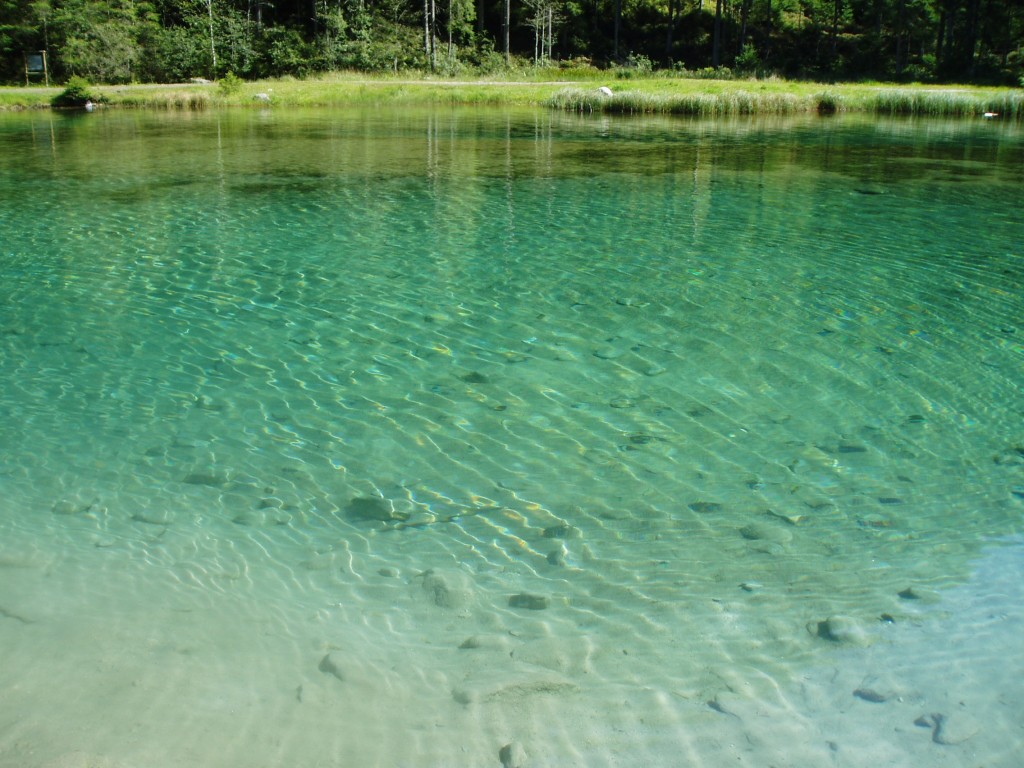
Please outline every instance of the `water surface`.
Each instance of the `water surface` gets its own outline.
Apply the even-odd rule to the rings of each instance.
[[[1020,624],[1019,587],[992,574],[1019,567],[1024,483],[1021,187],[1024,183],[1024,138],[1016,126],[992,122],[735,121],[624,120],[529,111],[377,111],[4,115],[0,125],[0,637],[3,641],[0,765],[151,765],[500,765],[499,750],[510,743],[534,765],[701,765],[832,764],[961,765],[966,753],[1002,766],[1022,744],[1007,673],[1024,665],[1009,635]],[[955,655],[938,649],[934,637],[964,636]],[[941,713],[947,730],[914,720]]]

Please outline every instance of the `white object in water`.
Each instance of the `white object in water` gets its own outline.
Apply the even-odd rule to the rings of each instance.
[[[91,100],[87,100],[84,105],[85,110],[90,112],[94,110],[95,106],[95,105]]]
[[[613,94],[612,90],[606,86],[602,86],[598,89],[603,95],[608,96],[612,96]]]
[[[262,92],[255,94],[254,98],[262,102],[269,103],[270,101],[270,95],[267,93]]]
[[[983,112],[983,117],[987,119],[991,119],[995,118],[999,116],[999,113],[993,112],[985,112],[984,114]]]

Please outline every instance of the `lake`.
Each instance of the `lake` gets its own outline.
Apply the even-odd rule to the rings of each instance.
[[[1024,707],[1024,537],[1024,130],[1012,123],[803,118],[702,121],[498,109],[385,109],[0,114],[0,687],[0,767],[151,766],[910,766],[1017,765]]]

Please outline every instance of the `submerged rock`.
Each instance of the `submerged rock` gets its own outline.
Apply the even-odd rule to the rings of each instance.
[[[283,510],[273,507],[243,511],[233,517],[231,522],[242,526],[263,528],[268,527],[286,525],[290,522],[291,516]]]
[[[318,670],[334,677],[341,681],[345,680],[344,673],[336,660],[328,652],[321,660],[318,666]]]
[[[183,480],[185,484],[206,486],[217,488],[223,488],[227,486],[228,482],[227,474],[210,472],[194,472],[187,475]]]
[[[794,526],[799,525],[807,519],[806,515],[785,511],[781,512],[769,509],[767,512],[769,516],[777,519]]]
[[[510,607],[517,608],[522,608],[530,610],[543,610],[548,608],[550,604],[550,600],[547,596],[536,595],[525,593],[520,593],[510,597],[508,603]]]
[[[792,540],[792,533],[788,530],[777,524],[772,524],[756,522],[744,526],[739,529],[740,535],[745,539],[752,541],[764,541],[783,544]]]
[[[546,555],[546,560],[549,564],[554,566],[563,567],[567,565],[566,555],[567,557],[567,551],[564,546],[558,549],[553,550]]]
[[[90,511],[93,504],[65,500],[61,500],[54,503],[52,507],[53,513],[59,515],[73,515]]]
[[[486,375],[476,371],[469,371],[459,376],[459,379],[466,383],[473,384],[486,384],[490,383],[490,379]]]
[[[569,524],[560,524],[544,528],[541,535],[545,538],[558,538],[562,539],[571,538],[578,538],[582,537],[582,532],[577,528]]]
[[[422,574],[422,589],[431,603],[440,608],[461,609],[471,605],[473,598],[472,586],[464,575],[456,572],[440,573],[433,570],[428,570]]]
[[[885,691],[880,691],[873,688],[863,687],[853,690],[853,696],[867,702],[876,703],[883,703],[896,697],[895,692]]]
[[[477,649],[498,651],[504,654],[509,654],[510,642],[507,636],[497,634],[489,635],[475,635],[468,638],[457,647],[461,650],[479,650]]]
[[[1001,466],[1024,466],[1024,446],[1012,446],[996,454],[993,458],[995,464]]]
[[[404,521],[408,519],[409,515],[395,510],[391,501],[380,497],[354,497],[345,508],[346,515],[359,520],[370,520],[387,522],[396,521]]]
[[[512,742],[503,746],[499,751],[498,757],[503,768],[524,768],[527,764],[527,756],[522,746],[516,742]]]
[[[930,604],[939,602],[941,598],[938,592],[923,588],[910,586],[897,593],[898,597],[904,600],[918,600]]]
[[[845,644],[860,645],[866,645],[866,637],[861,627],[853,618],[844,616],[834,616],[814,624],[812,631],[817,637],[833,642]]]
[[[156,509],[144,508],[134,512],[131,516],[132,521],[148,524],[163,526],[169,525],[173,522],[174,516],[169,510],[163,509]]]
[[[698,513],[703,514],[715,513],[721,511],[723,507],[719,502],[697,501],[687,505],[691,510]]]

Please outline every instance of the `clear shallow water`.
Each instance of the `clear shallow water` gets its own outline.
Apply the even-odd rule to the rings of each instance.
[[[1023,138],[1016,127],[991,123],[617,121],[530,112],[272,112],[184,115],[5,116],[0,123],[0,363],[5,384],[0,397],[0,630],[18,663],[0,674],[14,695],[0,714],[0,759],[11,765],[67,764],[76,751],[120,764],[499,765],[498,748],[516,741],[535,764],[643,765],[681,752],[704,764],[763,764],[796,737],[809,753],[851,765],[858,736],[824,732],[812,706],[791,692],[852,648],[890,647],[906,629],[948,619],[942,595],[970,581],[986,545],[1020,533],[1024,501],[1022,235]],[[1010,725],[965,741],[991,761],[1022,738]],[[891,764],[936,744],[910,717]],[[990,642],[960,655],[991,669]]]

